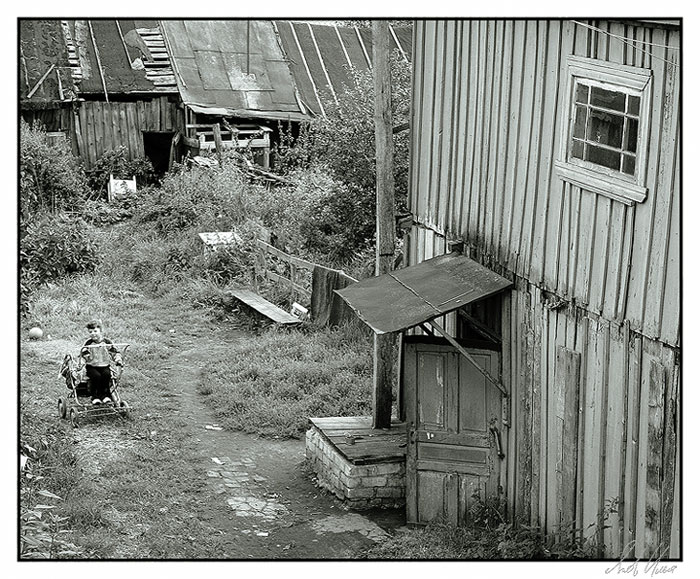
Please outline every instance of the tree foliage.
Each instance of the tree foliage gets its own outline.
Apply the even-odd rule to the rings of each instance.
[[[284,174],[302,169],[326,172],[338,185],[332,192],[327,192],[318,198],[306,230],[314,239],[307,239],[308,244],[313,245],[322,241],[320,236],[326,236],[325,244],[332,244],[338,258],[346,257],[361,249],[373,240],[375,229],[376,164],[375,157],[374,92],[372,71],[348,69],[354,83],[333,95],[327,94],[321,95],[326,117],[320,116],[301,128],[298,135],[292,135],[290,128],[280,127],[282,137],[275,151],[275,169]],[[390,59],[392,82],[392,116],[394,127],[407,126],[410,113],[411,81],[411,66],[395,50]],[[405,130],[394,133],[394,171],[396,211],[405,211],[408,183],[409,132]]]

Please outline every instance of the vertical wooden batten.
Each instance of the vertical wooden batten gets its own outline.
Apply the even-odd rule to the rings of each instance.
[[[581,354],[560,345],[557,352],[556,371],[556,388],[558,399],[558,418],[562,423],[562,431],[561,464],[557,471],[557,507],[559,514],[559,523],[562,529],[573,531],[576,527],[576,502],[578,459],[578,436],[579,394]]]

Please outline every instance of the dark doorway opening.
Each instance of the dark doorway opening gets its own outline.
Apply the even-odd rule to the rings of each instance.
[[[174,132],[143,132],[144,150],[146,156],[151,162],[154,168],[156,175],[160,178],[168,171],[170,163],[172,140],[173,142]]]

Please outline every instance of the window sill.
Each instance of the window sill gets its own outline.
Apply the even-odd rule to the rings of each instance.
[[[603,195],[630,206],[645,201],[647,194],[647,188],[613,176],[606,176],[586,168],[561,161],[555,161],[555,167],[559,177],[563,180],[592,192]]]

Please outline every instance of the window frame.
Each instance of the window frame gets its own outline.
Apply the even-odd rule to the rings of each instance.
[[[559,177],[563,180],[588,190],[622,202],[628,205],[642,202],[647,198],[646,172],[649,138],[649,124],[651,111],[652,75],[650,70],[577,56],[569,56],[567,60],[567,90],[561,125],[566,128],[564,138],[561,139],[558,159],[554,162]],[[575,92],[579,79],[585,84],[640,97],[635,174],[631,175],[584,160],[572,157],[570,152],[575,118]]]

